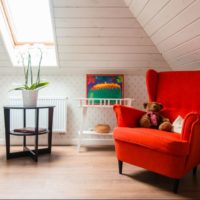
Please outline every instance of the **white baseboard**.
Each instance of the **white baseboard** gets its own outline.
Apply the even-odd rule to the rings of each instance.
[[[83,139],[81,143],[82,146],[91,145],[95,146],[96,145],[114,145],[114,143],[112,139],[107,140],[103,139]],[[53,145],[58,146],[73,145],[77,145],[78,141],[78,139],[76,138],[71,138],[65,139],[63,142],[63,139],[56,139],[55,141],[53,137]],[[22,145],[22,139],[21,137],[19,138],[13,138],[11,142],[12,145]],[[5,141],[4,138],[0,138],[0,145],[5,145]],[[41,138],[43,140],[40,140],[40,145],[44,145],[48,142],[47,141]],[[34,140],[33,139],[30,143],[30,144],[34,144]],[[21,139],[20,141],[17,139]]]
[[[83,141],[82,139],[81,145],[85,146],[86,145],[114,145],[114,141],[111,139],[112,140],[97,139],[84,139]],[[74,138],[68,141],[68,145],[77,145],[78,141],[78,139],[76,138]]]

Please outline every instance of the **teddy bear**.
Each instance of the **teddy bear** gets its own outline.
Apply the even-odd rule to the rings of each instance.
[[[171,124],[169,119],[164,117],[160,114],[161,109],[162,111],[163,105],[160,103],[154,102],[150,102],[148,103],[144,103],[144,108],[146,109],[146,113],[141,117],[140,122],[140,126],[146,128],[155,128],[163,131],[167,131],[170,132],[172,128],[172,124]]]

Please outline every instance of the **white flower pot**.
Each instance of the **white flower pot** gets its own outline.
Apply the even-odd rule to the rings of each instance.
[[[22,90],[23,101],[23,105],[26,107],[33,107],[37,106],[38,92],[38,90]]]

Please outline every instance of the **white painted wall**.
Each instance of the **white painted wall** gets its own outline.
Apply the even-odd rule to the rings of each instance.
[[[49,86],[41,90],[40,91],[39,95],[44,96],[65,96],[69,97],[68,105],[68,109],[67,124],[68,129],[66,134],[59,134],[57,133],[53,134],[53,143],[56,144],[65,145],[75,141],[72,140],[76,139],[80,124],[81,115],[80,114],[80,108],[78,108],[77,103],[72,99],[76,98],[85,97],[86,95],[86,75],[79,75],[72,74],[68,75],[46,75],[41,77],[51,82]],[[145,79],[143,75],[125,75],[125,87],[124,89],[125,93],[125,97],[131,97],[136,99],[135,106],[142,109],[143,102],[146,102],[147,100],[146,94]],[[7,92],[12,88],[14,83],[22,83],[24,77],[14,74],[8,75],[0,76],[0,88],[1,92],[0,105],[0,142],[3,138],[4,141],[4,127],[3,108],[2,110],[3,105],[7,104],[9,95],[14,94]],[[112,128],[116,127],[116,122],[114,113],[111,109],[104,112],[101,110],[96,110],[92,109],[94,110],[89,110],[87,123],[86,128],[94,127],[98,123],[109,123]],[[21,140],[21,137],[16,137],[16,136],[12,138],[12,144],[20,144]],[[42,143],[45,143],[45,138],[42,138]],[[20,95],[20,93],[14,92],[16,95]]]
[[[132,12],[152,40],[172,69],[177,70],[196,70],[200,69],[200,61],[199,57],[200,53],[200,1],[198,0],[136,0],[131,0],[126,2]]]

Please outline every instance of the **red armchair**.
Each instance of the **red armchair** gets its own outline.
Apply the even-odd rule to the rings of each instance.
[[[139,128],[139,120],[144,112],[131,107],[119,105],[114,105],[114,110],[116,114],[118,127],[114,131],[115,146],[119,169],[119,173],[122,174],[122,166],[124,162],[138,166],[168,177],[175,179],[174,192],[177,192],[180,178],[193,169],[194,175],[196,172],[197,166],[200,162],[200,71],[187,71],[157,72],[153,70],[149,70],[147,73],[146,78],[147,89],[149,97],[149,101],[156,101],[161,103],[165,106],[161,114],[173,121],[179,114],[184,118],[184,122],[181,134],[161,131],[159,130],[144,128]]]

